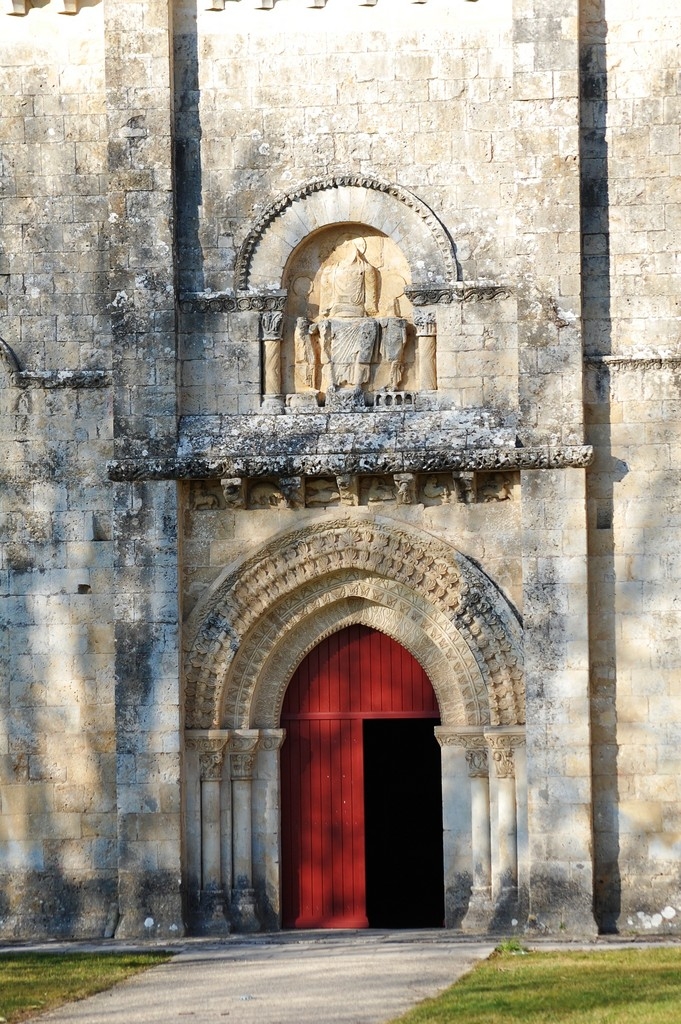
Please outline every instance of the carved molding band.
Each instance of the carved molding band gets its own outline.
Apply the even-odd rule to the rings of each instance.
[[[589,466],[593,458],[593,447],[588,445],[566,445],[553,447],[501,448],[434,448],[429,450],[380,452],[295,455],[212,458],[201,456],[187,458],[110,460],[107,465],[109,478],[113,481],[236,478],[255,478],[275,476],[334,476],[346,474],[432,473],[458,471],[488,471],[581,468]]]
[[[486,577],[456,550],[432,537],[373,518],[324,521],[277,539],[222,578],[191,615],[186,632],[186,721],[192,728],[208,728],[216,724],[246,727],[253,724],[277,726],[280,701],[296,665],[324,634],[336,631],[350,618],[358,622],[372,604],[373,622],[408,648],[430,668],[446,724],[513,724],[524,721],[524,688],[519,621],[506,601]],[[457,651],[455,672],[450,664],[437,668],[443,651]],[[361,599],[350,608],[342,602],[353,596]],[[410,619],[416,630],[410,640]]]
[[[184,295],[180,301],[180,312],[185,313],[199,313],[270,312],[283,311],[286,301],[286,293],[276,291],[271,293],[261,294],[237,295],[203,293]]]
[[[411,192],[399,185],[362,174],[331,175],[330,176],[312,180],[284,193],[265,210],[247,236],[240,248],[235,265],[236,286],[238,290],[246,290],[251,282],[251,274],[254,255],[269,226],[295,203],[306,200],[319,192],[336,189],[358,188],[381,194],[395,200],[410,210],[427,228],[439,254],[440,270],[443,283],[448,283],[457,279],[457,271],[452,242],[443,226],[431,209]],[[361,219],[363,223],[371,224],[372,217],[368,215]],[[325,223],[332,224],[336,218],[330,217]],[[347,219],[339,216],[338,221]],[[305,236],[301,234],[299,241]]]
[[[512,294],[512,287],[508,284],[499,284],[487,281],[471,281],[465,282],[459,281],[449,287],[422,287],[414,286],[405,288],[405,293],[414,307],[445,305],[461,302],[491,300],[497,298],[509,298]]]
[[[650,354],[651,355],[629,356],[585,355],[586,364],[598,367],[608,367],[642,369],[646,370],[653,369],[660,369],[667,366],[674,367],[681,365],[681,357]]]

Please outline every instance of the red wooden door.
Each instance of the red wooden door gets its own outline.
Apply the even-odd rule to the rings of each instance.
[[[437,718],[439,713],[432,686],[418,663],[404,648],[384,634],[363,626],[351,626],[325,639],[304,659],[289,684],[282,712],[282,724],[287,732],[281,757],[282,825],[282,906],[284,927],[367,927],[366,900],[363,747],[363,719]]]

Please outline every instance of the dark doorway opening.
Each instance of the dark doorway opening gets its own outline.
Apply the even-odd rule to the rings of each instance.
[[[364,721],[364,770],[367,914],[370,928],[409,928],[442,927],[444,918],[443,876],[441,758],[439,745],[434,735],[435,720],[431,719],[369,719]]]

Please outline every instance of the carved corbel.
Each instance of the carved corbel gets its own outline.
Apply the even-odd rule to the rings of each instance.
[[[397,503],[404,505],[411,505],[416,503],[416,475],[409,473],[399,473],[394,475]]]
[[[475,482],[475,472],[454,472],[452,475],[455,491],[459,502],[467,504],[471,504],[475,502],[476,495]]]
[[[279,487],[284,497],[287,507],[291,509],[299,509],[304,507],[305,501],[304,497],[303,478],[300,476],[291,476],[289,477],[281,477],[278,481]]]
[[[414,313],[414,323],[417,339],[417,347],[419,363],[419,379],[421,391],[437,391],[437,369],[436,352],[437,346],[436,341],[437,327],[435,310],[416,309]]]
[[[67,15],[74,15],[78,13],[78,0],[61,0],[60,9],[59,13]]]
[[[341,502],[342,505],[353,506],[359,505],[359,481],[357,476],[353,474],[341,474],[336,477],[337,484]]]
[[[245,480],[241,477],[233,477],[229,478],[224,478],[220,481],[227,508],[236,509],[245,508],[246,503],[245,494]]]

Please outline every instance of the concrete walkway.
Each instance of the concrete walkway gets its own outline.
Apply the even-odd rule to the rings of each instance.
[[[438,993],[492,952],[494,941],[469,941],[440,930],[404,932],[299,932],[248,938],[235,936],[220,942],[207,940],[178,943],[179,952],[169,963],[133,978],[114,989],[41,1016],[42,1024],[215,1024],[381,1024],[402,1013],[421,1000]],[[42,949],[130,949],[125,944],[113,943],[48,943]]]

